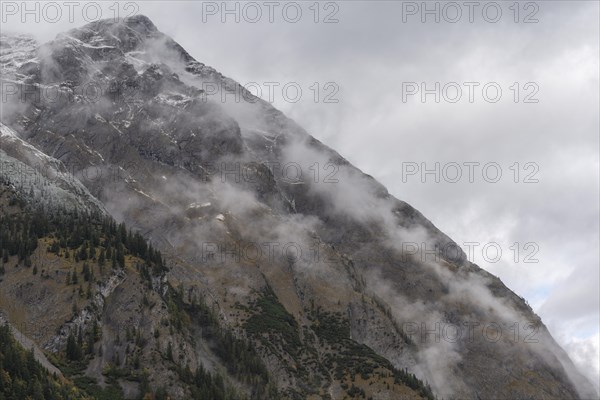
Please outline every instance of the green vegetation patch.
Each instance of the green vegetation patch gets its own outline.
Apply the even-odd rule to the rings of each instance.
[[[298,324],[291,314],[287,311],[277,298],[275,294],[269,286],[265,291],[251,308],[258,311],[248,319],[245,324],[245,328],[249,335],[256,337],[263,342],[267,346],[277,339],[281,341],[284,349],[294,358],[298,356],[302,347],[302,343],[300,339]]]
[[[87,398],[70,384],[60,381],[56,376],[50,375],[46,369],[35,359],[33,350],[26,351],[13,337],[9,325],[0,326],[0,400],[19,400],[23,399],[42,400],[76,400]]]

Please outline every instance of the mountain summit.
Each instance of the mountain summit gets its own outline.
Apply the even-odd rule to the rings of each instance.
[[[526,302],[495,277],[468,260],[461,248],[410,205],[391,196],[386,189],[266,102],[251,95],[240,84],[196,60],[143,15],[124,19],[98,21],[65,33],[40,46],[25,37],[0,37],[3,106],[0,146],[4,203],[0,203],[4,219],[18,215],[51,215],[59,208],[66,222],[55,221],[56,230],[39,230],[36,258],[28,264],[57,262],[54,274],[32,275],[17,254],[5,257],[8,267],[0,287],[0,307],[13,325],[28,319],[54,330],[22,329],[67,374],[76,369],[73,380],[82,391],[113,389],[125,398],[139,398],[148,393],[168,393],[172,398],[407,399],[427,398],[464,399],[577,399],[597,396]],[[80,272],[89,278],[89,297],[63,288]],[[63,224],[75,228],[79,220],[86,224],[81,240],[68,241]],[[109,272],[98,261],[109,249],[118,254]],[[78,346],[88,352],[77,358],[77,336],[83,337]],[[62,172],[48,174],[47,164]],[[14,198],[23,199],[17,213]]]

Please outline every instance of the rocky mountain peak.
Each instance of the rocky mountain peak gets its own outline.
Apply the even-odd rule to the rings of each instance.
[[[80,28],[76,28],[71,30],[65,34],[59,34],[58,38],[74,38],[89,45],[98,46],[102,45],[115,47],[124,52],[131,51],[140,45],[144,40],[157,36],[160,32],[148,17],[141,15],[138,15],[127,18],[107,19],[92,22]]]

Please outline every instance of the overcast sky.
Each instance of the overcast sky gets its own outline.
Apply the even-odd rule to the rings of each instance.
[[[393,195],[410,203],[470,253],[467,243],[474,242],[471,260],[501,278],[516,293],[526,298],[578,365],[599,384],[599,167],[599,2],[593,1],[497,2],[475,2],[472,9],[462,3],[427,3],[428,10],[439,10],[439,15],[423,13],[421,2],[366,1],[282,3],[228,3],[233,13],[225,14],[221,2],[146,2],[121,3],[120,14],[143,13],[200,61],[211,66],[271,101],[312,134],[388,187]],[[19,8],[21,2],[3,2],[4,30],[26,30],[45,42],[65,30],[95,18],[96,6],[74,8],[72,23],[64,5],[58,18],[49,7],[37,23]],[[102,16],[114,16],[113,2],[100,3]],[[439,164],[439,183],[434,173],[421,176],[423,167],[433,171]],[[502,250],[502,258],[496,262],[496,248]],[[295,90],[303,90],[299,100]]]

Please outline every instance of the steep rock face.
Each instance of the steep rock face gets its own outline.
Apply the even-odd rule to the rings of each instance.
[[[93,211],[106,213],[103,205],[89,193],[86,187],[73,177],[61,162],[45,154],[19,138],[13,130],[0,122],[0,177],[3,181],[8,182],[14,187],[19,189],[22,193],[31,194],[32,200],[39,202],[50,208],[60,207],[89,212]]]
[[[161,32],[146,17],[138,16],[122,20],[96,22],[66,33],[37,49],[24,39],[2,38],[3,89],[11,105],[1,118],[20,137],[66,165],[113,216],[140,230],[166,253],[175,256],[168,279],[212,298],[224,325],[255,342],[279,386],[289,397],[326,396],[341,398],[346,380],[360,372],[355,363],[339,354],[356,354],[381,368],[406,369],[431,384],[435,394],[448,398],[588,398],[593,392],[529,306],[494,277],[468,261],[460,248],[413,207],[391,196],[383,186],[347,162],[264,101],[255,98],[234,81],[192,58],[182,47]],[[372,391],[374,398],[397,398],[403,389]],[[291,165],[303,175],[289,173]]]

